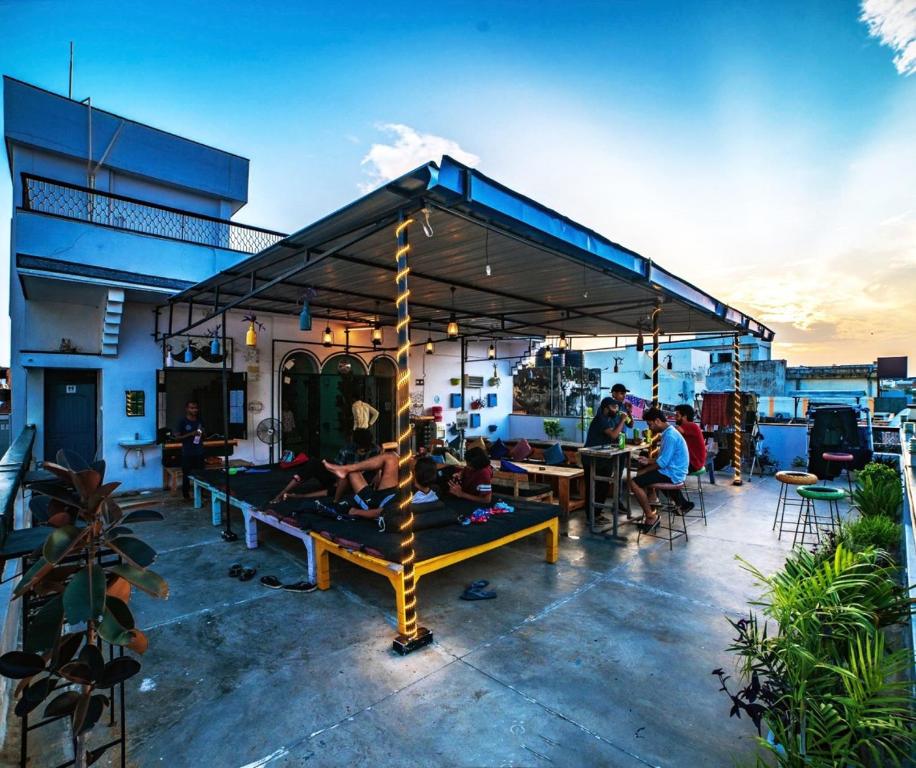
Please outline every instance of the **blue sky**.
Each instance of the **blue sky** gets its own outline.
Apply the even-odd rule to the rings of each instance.
[[[641,252],[777,328],[777,353],[794,363],[861,362],[882,354],[916,354],[911,331],[916,315],[916,192],[916,77],[910,75],[916,50],[916,0],[866,0],[866,10],[890,46],[868,32],[860,2],[487,2],[439,2],[423,4],[194,2],[147,4],[0,0],[0,29],[7,31],[0,54],[0,71],[65,94],[69,40],[76,42],[74,95],[109,110],[251,158],[250,202],[237,219],[290,232],[353,199],[361,190],[449,150],[483,172]],[[0,183],[0,209],[10,211],[9,185]],[[4,213],[0,242],[8,242]]]

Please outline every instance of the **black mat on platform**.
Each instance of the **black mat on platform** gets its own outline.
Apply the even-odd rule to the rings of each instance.
[[[229,476],[230,495],[246,502],[259,509],[263,508],[283,490],[297,472],[297,468],[283,469],[275,466],[255,469],[268,469],[268,472],[245,472]],[[218,469],[195,472],[191,475],[197,478],[221,491],[224,490],[226,480],[224,472]]]
[[[463,526],[457,520],[459,514],[469,515],[479,505],[459,499],[447,499],[445,503],[446,510],[452,513],[455,523],[416,531],[414,548],[419,561],[477,546],[495,540],[558,516],[558,506],[514,500],[506,502],[515,508],[514,512],[504,515],[491,517],[486,523]],[[298,517],[303,527],[318,532],[328,532],[335,540],[339,538],[358,543],[368,549],[371,554],[380,554],[384,559],[399,562],[401,554],[401,536],[396,530],[379,531],[376,521],[363,519],[338,521],[313,513],[300,513]],[[276,508],[278,512],[287,512],[287,503]],[[444,510],[440,509],[430,513],[440,517]],[[417,518],[422,520],[422,514]]]
[[[515,499],[503,499],[516,510],[505,515],[491,517],[486,523],[463,526],[458,521],[459,515],[470,515],[479,505],[465,500],[445,497],[440,505],[431,505],[431,509],[416,516],[418,523],[415,535],[415,550],[417,559],[422,560],[484,544],[558,516],[558,506]],[[273,505],[272,509],[281,516],[295,517],[304,529],[328,533],[333,537],[357,543],[388,560],[400,561],[401,537],[393,525],[383,533],[375,520],[359,519],[336,520],[317,513],[303,512],[308,502],[302,498]],[[232,496],[263,510],[269,506],[269,501],[283,489],[295,473],[295,469],[285,470],[274,468],[268,473],[243,473],[230,477],[230,491]],[[225,479],[221,471],[207,470],[195,474],[210,485],[222,490]],[[494,494],[494,503],[501,498]],[[434,527],[425,528],[427,521]]]

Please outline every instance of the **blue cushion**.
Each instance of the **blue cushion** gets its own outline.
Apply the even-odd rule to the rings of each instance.
[[[544,460],[547,465],[558,465],[566,463],[566,456],[560,444],[561,443],[555,443],[548,448],[544,453]]]
[[[510,453],[508,448],[499,437],[490,447],[490,457],[494,459],[503,459]]]
[[[430,454],[429,457],[432,461],[438,464],[445,464],[445,459],[443,455]]]
[[[503,458],[500,463],[500,469],[501,471],[525,474],[527,474],[527,470],[526,470],[511,462]]]

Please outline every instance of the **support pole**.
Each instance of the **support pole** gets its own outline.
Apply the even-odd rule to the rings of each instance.
[[[408,234],[408,229],[413,220],[406,218],[402,211],[395,231],[396,237],[397,334],[398,340],[397,359],[398,373],[396,389],[397,409],[396,424],[399,456],[398,465],[398,505],[403,517],[403,523],[399,526],[402,537],[401,550],[401,564],[404,589],[403,622],[404,633],[396,635],[392,648],[403,656],[432,642],[432,633],[417,624],[414,534],[414,517],[411,511],[413,478],[412,464],[409,384],[410,380],[409,358],[410,348],[410,328],[408,276],[410,272],[408,258],[410,248]]]
[[[736,333],[733,338],[733,365],[734,387],[734,416],[733,466],[734,472],[733,485],[742,485],[742,412],[740,376],[741,372],[740,359],[740,336]]]
[[[653,365],[652,376],[652,406],[657,408],[660,407],[660,391],[659,376],[660,372],[659,353],[659,337],[660,333],[659,318],[662,310],[660,304],[656,304],[651,316],[653,340],[652,365]],[[656,459],[660,451],[660,441],[656,435],[652,435],[650,454],[650,458]]]
[[[221,537],[228,542],[236,541],[238,537],[231,529],[231,508],[230,501],[231,497],[229,463],[230,448],[229,443],[229,399],[228,370],[227,366],[228,354],[226,325],[227,317],[224,311],[221,318],[222,365],[223,423],[224,488],[225,496],[223,513],[225,522],[225,527]]]

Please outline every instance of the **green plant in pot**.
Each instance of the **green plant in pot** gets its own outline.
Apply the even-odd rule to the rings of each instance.
[[[856,482],[857,486],[852,495],[852,501],[862,517],[884,516],[893,521],[899,520],[902,503],[902,487],[899,475],[896,470],[886,465],[875,463],[870,463],[857,473]]]
[[[557,440],[560,439],[564,432],[564,428],[558,419],[543,419],[543,426],[545,434],[551,439]]]
[[[880,766],[905,764],[914,743],[914,716],[910,686],[904,673],[912,662],[908,649],[893,651],[886,648],[886,629],[905,620],[912,611],[907,590],[895,581],[896,569],[880,564],[885,561],[875,549],[855,553],[839,542],[832,558],[820,558],[801,548],[792,553],[782,570],[770,576],[744,564],[766,591],[756,604],[777,629],[771,634],[753,613],[746,619],[731,623],[737,634],[729,650],[738,656],[738,674],[745,687],[731,692],[728,677],[722,669],[713,670],[731,703],[731,716],[748,715],[757,728],[760,744],[770,756],[764,764],[784,766]],[[762,739],[764,726],[771,733]]]
[[[16,714],[22,716],[38,709],[45,701],[44,717],[69,716],[75,748],[75,765],[80,768],[97,760],[105,749],[87,750],[87,735],[112,703],[106,693],[141,670],[138,660],[124,654],[106,663],[101,647],[103,642],[143,655],[148,645],[147,636],[136,627],[129,603],[133,587],[159,598],[168,597],[168,584],[149,568],[157,556],[153,549],[133,534],[132,524],[163,519],[161,512],[145,509],[123,512],[112,496],[119,483],[104,483],[104,462],[89,464],[62,450],[54,463],[43,464],[57,479],[35,484],[32,491],[50,497],[55,519],[65,523],[50,530],[39,555],[13,590],[14,599],[28,596],[37,609],[30,619],[24,649],[0,655],[0,675],[18,680]]]

